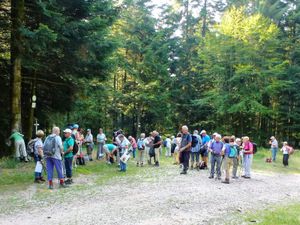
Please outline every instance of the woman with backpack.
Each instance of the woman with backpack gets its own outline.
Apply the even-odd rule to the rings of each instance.
[[[253,157],[253,145],[250,141],[249,136],[248,138],[247,136],[242,138],[243,142],[242,149],[243,147],[242,153],[243,151],[243,159],[244,175],[241,176],[246,179],[250,179],[251,177],[251,169]]]
[[[230,181],[230,170],[233,165],[233,159],[237,157],[238,153],[237,148],[236,150],[235,140],[234,138],[224,137],[224,145],[222,151],[222,155],[224,156],[223,163],[225,171],[225,180],[221,182],[229,185]]]
[[[292,154],[293,150],[293,148],[287,145],[289,144],[287,142],[283,142],[283,146],[281,150],[283,153],[283,163],[284,167],[287,167],[288,165],[289,155]]]

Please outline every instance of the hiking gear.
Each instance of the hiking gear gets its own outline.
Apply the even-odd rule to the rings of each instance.
[[[38,139],[39,138],[34,138],[36,139],[33,139],[28,142],[26,150],[28,156],[29,155],[30,157],[34,157],[34,153],[35,151],[34,147],[36,142]]]
[[[39,178],[35,178],[34,183],[42,183],[42,182]]]
[[[227,184],[229,184],[229,179],[224,179],[226,180],[222,181],[222,183]]]
[[[54,155],[56,150],[55,146],[56,142],[56,136],[53,136],[51,135],[47,137],[44,143],[43,150],[44,155],[47,156],[52,156]]]
[[[289,155],[292,155],[294,152],[295,151],[293,147],[288,146],[289,148]]]
[[[138,150],[144,150],[145,148],[144,141],[142,139],[138,139],[137,146],[138,146]]]
[[[193,148],[197,146],[198,142],[198,140],[197,136],[193,135],[192,136],[192,140],[191,147],[193,147]]]
[[[68,187],[65,183],[61,183],[60,185],[59,183],[59,188],[68,188]]]
[[[151,157],[155,157],[155,151],[153,147],[151,147],[149,151],[149,155],[150,159]]]
[[[47,181],[42,177],[40,177],[39,180],[43,182]]]
[[[212,179],[214,178],[214,176],[210,176],[207,178]]]
[[[256,154],[257,152],[257,144],[253,142],[252,141],[253,149],[253,154]]]
[[[187,172],[188,171],[184,170],[179,174],[187,174]]]
[[[230,149],[228,157],[231,158],[236,158],[237,156],[237,152],[238,152],[235,146],[230,146]]]

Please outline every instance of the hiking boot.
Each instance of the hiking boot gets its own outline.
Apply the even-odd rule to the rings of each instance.
[[[221,180],[221,177],[217,177],[217,180]]]
[[[246,179],[251,179],[251,177],[247,176],[243,177]]]
[[[53,185],[49,185],[48,188],[48,189],[53,190]]]
[[[155,167],[159,167],[159,162],[155,162],[155,166],[154,164]]]
[[[226,180],[222,181],[222,183],[227,184],[229,184],[229,179],[224,179]]]
[[[67,188],[70,187],[65,184],[67,183],[61,183],[60,185],[59,183],[59,188]]]
[[[72,184],[72,180],[71,179],[67,179],[64,183],[68,185]]]
[[[45,182],[46,181],[43,177],[40,177],[39,181],[40,179],[40,181]]]
[[[238,179],[240,177],[234,176],[233,175],[232,179]]]
[[[210,176],[207,178],[212,179],[214,178],[214,176]]]
[[[179,174],[187,174],[187,172],[188,171],[184,170]]]
[[[34,181],[34,183],[42,183],[42,181],[38,178],[37,177]]]

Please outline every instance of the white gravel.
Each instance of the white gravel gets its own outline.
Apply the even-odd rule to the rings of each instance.
[[[104,184],[97,184],[98,177],[84,176],[77,179],[77,184],[65,190],[57,189],[51,191],[46,189],[46,185],[32,185],[28,190],[16,192],[11,197],[5,193],[0,194],[0,225],[20,224],[24,225],[29,224],[116,224],[129,225],[136,224],[150,225],[163,224],[173,225],[198,224],[238,224],[235,219],[246,213],[286,202],[300,201],[300,175],[270,174],[254,173],[251,180],[240,179],[232,181],[229,185],[223,184],[218,181],[208,179],[208,171],[189,171],[188,175],[179,175],[178,167],[170,166],[158,168],[144,168],[139,175],[112,179]]]

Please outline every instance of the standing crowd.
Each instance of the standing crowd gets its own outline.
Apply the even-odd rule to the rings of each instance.
[[[187,126],[182,126],[181,131],[175,136],[167,137],[164,142],[159,134],[156,130],[147,135],[143,132],[137,140],[131,136],[126,137],[122,130],[114,131],[111,143],[107,143],[107,139],[101,128],[100,128],[95,140],[97,145],[96,159],[101,160],[104,156],[107,164],[117,163],[120,172],[126,172],[128,161],[131,156],[136,162],[136,166],[144,167],[145,162],[149,165],[153,164],[156,168],[160,166],[160,159],[162,152],[162,146],[165,145],[165,157],[172,157],[175,165],[179,165],[182,169],[181,174],[187,174],[189,169],[206,170],[210,167],[209,174],[209,178],[219,180],[226,184],[230,184],[230,178],[237,179],[241,176],[246,179],[251,179],[251,169],[253,157],[257,150],[257,146],[247,136],[240,138],[233,136],[222,136],[216,132],[210,137],[204,129],[200,132],[196,129],[191,135]],[[42,130],[38,130],[36,134],[36,138],[30,141],[26,150],[25,143],[22,134],[16,131],[11,135],[10,139],[14,140],[17,158],[23,157],[24,161],[28,161],[28,156],[32,157],[36,163],[35,172],[35,183],[45,182],[42,171],[47,172],[47,177],[49,189],[53,189],[53,171],[55,167],[59,181],[59,187],[65,188],[73,183],[72,174],[73,166],[83,165],[88,161],[93,161],[94,139],[91,130],[87,129],[85,137],[83,130],[79,128],[79,124],[73,124],[63,131],[63,139],[60,135],[60,128],[53,126],[52,133],[43,140],[45,134]],[[284,166],[288,166],[289,155],[294,151],[292,147],[288,146],[288,142],[283,142],[283,146],[281,150],[283,153],[283,162]],[[272,136],[269,143],[271,145],[272,159],[275,162],[278,149],[278,141]],[[86,156],[83,152],[84,144],[86,147]],[[223,170],[225,175],[224,180],[221,180]]]

